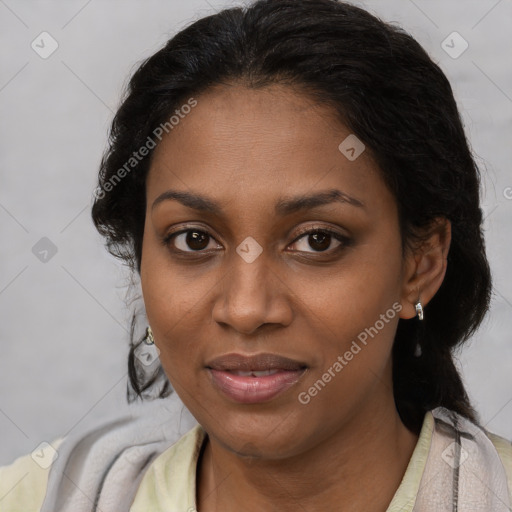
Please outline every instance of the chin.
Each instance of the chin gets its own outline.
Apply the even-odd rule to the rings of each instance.
[[[264,413],[248,412],[242,414],[231,411],[218,416],[223,421],[213,424],[211,420],[204,423],[199,421],[210,435],[226,449],[239,456],[257,459],[282,459],[295,455],[301,451],[301,446],[307,444],[307,435],[306,418],[300,418],[296,415],[284,412],[282,409],[273,414],[268,411]]]

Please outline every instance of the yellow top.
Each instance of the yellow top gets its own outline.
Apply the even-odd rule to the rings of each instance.
[[[201,426],[197,425],[153,461],[142,479],[130,512],[195,512],[196,482],[196,466],[201,447],[205,437],[205,433]],[[49,470],[41,467],[34,461],[37,457],[33,454],[18,458],[9,466],[0,468],[0,512],[38,512],[44,499]],[[428,455],[434,424],[434,418],[431,412],[426,412],[419,438],[403,478],[386,512],[412,512],[415,499]],[[509,490],[512,490],[512,443],[497,435],[488,434],[497,450],[507,473]],[[58,440],[50,445],[57,449],[62,440]]]

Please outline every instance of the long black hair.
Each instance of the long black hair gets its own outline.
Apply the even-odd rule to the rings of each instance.
[[[416,41],[401,28],[386,23],[362,9],[337,0],[260,0],[247,7],[230,8],[194,22],[169,40],[162,49],[143,62],[134,74],[112,124],[108,148],[101,163],[98,192],[92,210],[93,222],[106,240],[109,251],[129,264],[134,272],[140,272],[145,210],[145,183],[152,152],[126,167],[134,152],[155,138],[155,128],[166,124],[175,111],[213,85],[239,82],[247,87],[258,88],[277,83],[297,87],[321,103],[329,105],[343,123],[368,147],[397,203],[403,248],[418,238],[437,216],[449,219],[453,230],[445,280],[426,308],[424,321],[399,319],[393,350],[393,381],[396,406],[404,423],[413,430],[419,430],[426,411],[442,405],[474,421],[478,421],[453,360],[453,351],[475,332],[490,305],[491,277],[485,251],[479,193],[480,176],[468,144],[450,84],[441,70]],[[128,401],[144,396],[153,386],[160,386],[157,396],[164,397],[172,391],[161,367],[148,376],[138,368],[134,353],[142,339],[132,336],[129,360]],[[414,348],[419,341],[424,355],[414,358]]]

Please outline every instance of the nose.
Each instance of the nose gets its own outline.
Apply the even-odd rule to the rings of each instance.
[[[255,261],[248,263],[235,254],[228,273],[220,286],[212,312],[213,318],[219,324],[230,327],[240,333],[249,335],[257,331],[262,325],[269,324],[287,326],[292,322],[293,312],[289,298],[289,289],[282,275],[272,268],[266,259],[261,254]]]

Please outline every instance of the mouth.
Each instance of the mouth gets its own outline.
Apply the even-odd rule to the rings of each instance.
[[[305,363],[274,354],[267,353],[250,356],[245,356],[238,354],[229,354],[221,356],[209,362],[205,367],[210,374],[212,383],[215,389],[221,392],[227,398],[238,403],[253,404],[267,402],[288,390],[298,382],[306,371],[308,367]]]
[[[232,371],[228,370],[225,371],[230,371],[230,373],[237,376],[248,377],[252,376],[253,377],[262,377],[270,375],[273,375],[280,372],[282,370],[276,369],[270,369],[266,370],[262,370],[258,371],[253,370],[249,371],[231,370]]]

